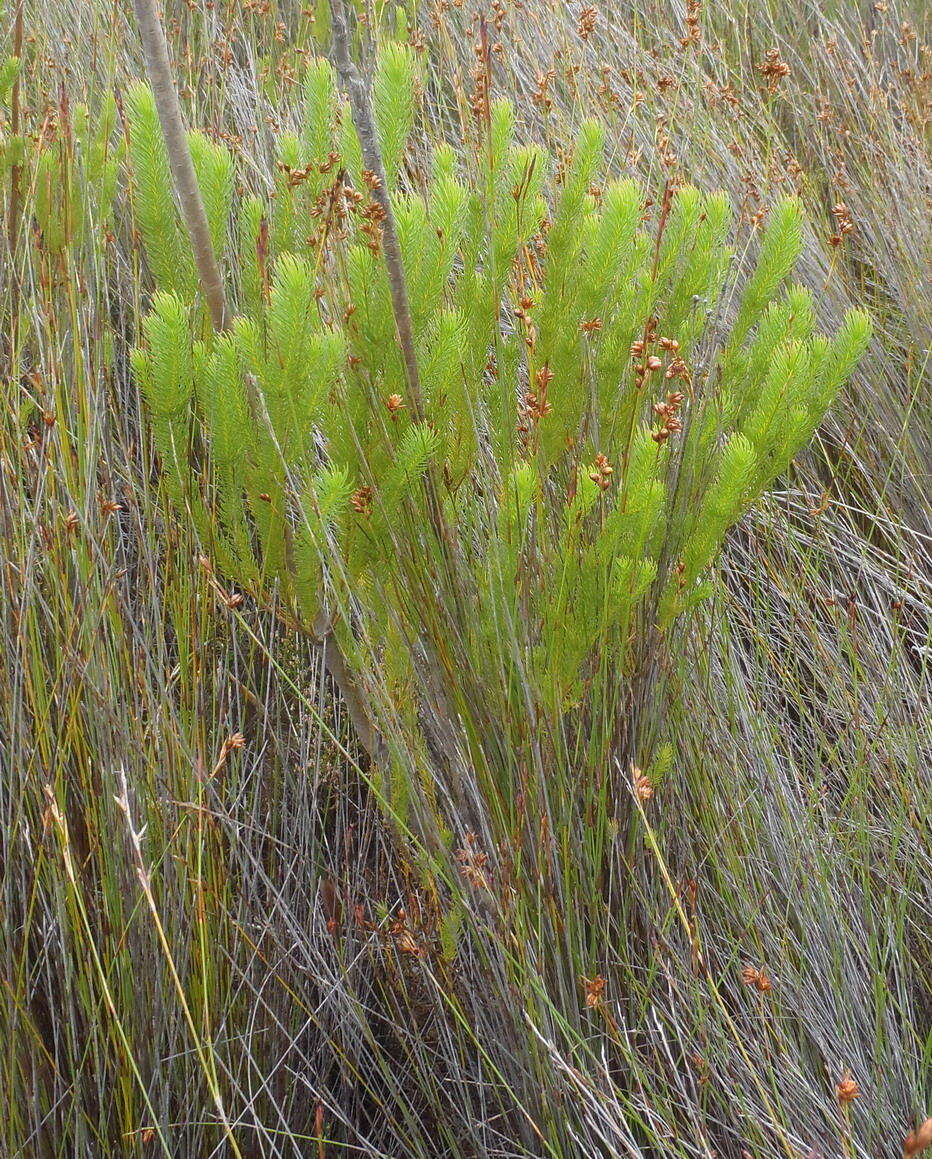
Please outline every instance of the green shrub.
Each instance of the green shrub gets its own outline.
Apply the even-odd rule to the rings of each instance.
[[[307,176],[306,215],[244,198],[240,207],[242,310],[229,336],[197,338],[190,270],[174,215],[154,109],[144,89],[133,94],[133,156],[146,250],[160,287],[134,363],[177,488],[197,504],[204,527],[239,580],[251,586],[275,581],[310,623],[325,602],[354,595],[376,621],[402,616],[408,633],[420,630],[406,569],[423,567],[443,549],[493,651],[502,623],[523,620],[536,687],[563,704],[577,703],[593,674],[593,655],[608,648],[612,670],[625,670],[644,614],[666,626],[708,591],[707,572],[728,530],[807,442],[870,338],[869,318],[853,311],[832,341],[815,334],[811,294],[797,286],[781,292],[803,242],[799,201],[785,198],[772,211],[754,273],[745,281],[731,334],[722,333],[718,304],[731,291],[728,198],[683,185],[664,203],[662,224],[644,222],[644,192],[629,179],[601,186],[603,130],[584,124],[571,159],[557,175],[542,150],[515,144],[512,106],[502,102],[493,109],[489,146],[467,176],[448,146],[435,150],[431,179],[416,193],[395,180],[393,193],[423,384],[423,398],[409,398],[379,246],[379,213],[362,179],[343,187],[344,169],[326,161],[349,133],[328,65],[316,61],[307,74],[308,119],[299,141],[288,137],[282,146]],[[377,123],[393,175],[413,123],[413,57],[393,45],[383,56],[374,87]],[[194,155],[218,252],[225,248],[235,174],[227,151],[192,133]],[[260,294],[254,260],[260,227],[273,216],[287,246],[276,247]],[[195,411],[204,424],[215,471],[195,475],[187,452],[189,420]]]
[[[173,500],[190,515],[221,569],[262,600],[272,594],[307,631],[334,639],[386,746],[371,767],[372,783],[395,820],[453,878],[450,855],[461,842],[460,867],[471,865],[473,828],[519,892],[499,897],[499,915],[532,957],[559,936],[566,938],[565,962],[553,966],[572,995],[611,908],[598,891],[619,851],[632,783],[649,792],[673,758],[664,739],[662,701],[648,697],[673,628],[712,590],[712,566],[726,534],[806,444],[870,339],[869,316],[853,310],[833,339],[817,335],[810,292],[786,283],[803,242],[803,212],[794,197],[773,206],[751,274],[736,274],[730,205],[724,194],[670,186],[652,213],[644,191],[632,180],[603,180],[603,130],[588,122],[558,166],[539,148],[517,142],[513,107],[495,103],[480,150],[463,159],[449,145],[436,148],[424,179],[409,179],[403,161],[415,114],[415,58],[395,45],[382,57],[374,87],[375,117],[385,150],[413,326],[419,383],[407,377],[381,247],[383,222],[350,120],[327,64],[312,63],[307,76],[307,124],[284,139],[275,203],[242,196],[234,224],[224,218],[234,199],[234,168],[215,145],[195,150],[216,243],[238,238],[232,281],[238,288],[238,312],[228,332],[208,333],[181,250],[151,103],[141,90],[131,100],[134,176],[147,204],[138,220],[159,286],[134,360]],[[440,941],[453,954],[460,913],[451,902]],[[554,902],[543,910],[535,892],[543,880]],[[575,937],[564,928],[573,909]]]

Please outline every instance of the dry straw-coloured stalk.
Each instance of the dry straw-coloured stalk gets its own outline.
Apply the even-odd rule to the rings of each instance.
[[[225,1137],[235,1159],[242,1159],[242,1153],[220,1089],[215,1058],[209,1043],[204,1040],[196,1025],[152,888],[150,872],[142,852],[143,830],[134,825],[125,770],[120,770],[121,792],[116,798],[116,803],[125,818],[139,882],[149,909],[162,951],[202,1070]]]
[[[21,229],[22,358],[64,383],[56,426],[28,433],[11,405],[0,424],[0,520],[4,529],[2,707],[3,968],[1,1153],[123,1154],[163,1125],[169,1154],[204,1154],[221,1143],[186,1024],[138,890],[126,882],[127,845],[113,841],[114,745],[128,755],[162,919],[198,1026],[207,1006],[229,1113],[242,1142],[265,1153],[482,1154],[746,1154],[771,1159],[779,1153],[759,1096],[703,976],[693,977],[689,943],[696,932],[754,1067],[802,1155],[833,1154],[824,1132],[838,1113],[831,1067],[840,1054],[871,1076],[870,1107],[853,1117],[856,1153],[915,1155],[932,1131],[906,1123],[904,1105],[921,1110],[928,966],[929,840],[922,824],[928,793],[926,630],[932,599],[922,472],[930,429],[924,407],[902,408],[928,367],[910,353],[874,361],[849,400],[862,422],[832,424],[821,455],[798,466],[778,504],[731,541],[716,625],[682,658],[690,703],[669,722],[678,753],[675,777],[642,787],[688,921],[670,926],[670,894],[633,844],[629,853],[639,921],[572,962],[572,987],[548,990],[552,1016],[505,985],[550,968],[567,941],[553,940],[544,959],[520,958],[510,979],[447,933],[450,958],[408,953],[397,912],[404,893],[335,736],[314,751],[322,709],[299,689],[314,658],[302,647],[297,668],[267,616],[238,617],[226,634],[187,559],[166,549],[134,408],[120,409],[126,382],[96,344],[142,289],[124,277],[94,286],[90,262],[105,266],[98,239],[59,271],[45,298],[32,294],[49,266],[36,231]],[[824,21],[841,46],[832,57],[782,3],[703,15],[710,46],[727,24],[723,55],[685,57],[681,91],[702,92],[702,69],[735,82],[746,134],[728,109],[653,93],[648,65],[643,107],[628,109],[622,77],[611,76],[632,141],[650,152],[656,112],[674,111],[685,177],[722,182],[740,199],[739,170],[725,146],[736,132],[747,149],[739,168],[763,181],[760,154],[800,148],[811,212],[833,170],[831,123],[816,137],[806,85],[851,119],[845,196],[859,229],[840,249],[822,308],[834,318],[855,255],[868,284],[890,290],[888,326],[925,350],[914,268],[923,152],[909,148],[899,68],[921,70],[895,35],[908,7],[868,13],[882,34],[849,96],[841,89],[862,16],[850,5]],[[634,38],[629,4],[603,5],[587,47],[619,66],[649,62],[651,39],[683,32],[662,4],[647,3]],[[541,36],[541,68],[549,65],[564,6],[540,0],[496,57],[497,81],[531,92],[530,40]],[[237,6],[223,30],[271,65],[263,98],[290,115],[288,77],[274,73],[294,47],[252,6]],[[38,53],[73,22],[105,32],[112,4],[51,2],[29,18]],[[196,64],[198,117],[213,127],[239,125],[249,83],[218,84]],[[42,827],[36,786],[49,779],[72,822],[77,890]],[[241,726],[251,747],[199,789],[190,759]],[[624,1036],[609,1043],[594,1023],[576,1049],[554,1031],[578,1005],[593,1022],[612,1009]],[[108,435],[81,448],[78,484],[64,439],[80,399]],[[522,1075],[554,1095],[553,1118],[569,1124],[562,1144],[544,1119],[524,1119]],[[333,882],[344,916],[335,934],[308,903],[316,871]],[[795,63],[775,98],[752,66],[770,42]],[[152,784],[221,839],[204,841],[203,860],[174,833],[172,803]],[[192,60],[208,59],[209,8],[179,10]],[[100,488],[126,480],[122,514],[93,527]],[[820,289],[830,253],[820,235],[807,242],[805,282]],[[478,848],[490,857],[463,889],[502,882],[482,813]],[[90,68],[67,80],[71,97],[96,108],[101,74]],[[864,88],[876,70],[890,70],[873,133]],[[126,580],[101,565],[128,538],[137,563]],[[23,73],[24,109],[41,112],[45,54],[39,77]],[[772,992],[742,984],[741,963],[774,970]],[[600,1004],[586,1009],[578,978],[606,979]],[[200,938],[210,946],[209,992],[197,993]],[[135,62],[118,37],[113,79],[122,85]],[[458,71],[432,52],[427,58],[446,94]],[[555,118],[568,117],[562,72],[551,83]],[[242,145],[250,164],[265,166],[264,133]],[[443,130],[449,110],[429,104],[428,136]],[[572,883],[581,902],[601,886],[578,872]],[[587,912],[582,903],[561,915],[571,935]],[[657,66],[677,75],[679,56],[660,47]],[[461,37],[459,6],[451,6],[445,38]],[[527,1022],[523,1035],[505,1022],[509,1008]],[[32,184],[23,181],[22,221],[31,208]],[[781,117],[764,120],[757,89]],[[128,271],[123,230],[112,248]],[[44,489],[31,487],[40,447]],[[423,981],[439,1006],[424,1014]],[[879,163],[869,171],[856,164],[869,150]],[[216,665],[200,662],[218,636]],[[570,793],[587,785],[573,765]],[[86,361],[93,382],[75,382]]]

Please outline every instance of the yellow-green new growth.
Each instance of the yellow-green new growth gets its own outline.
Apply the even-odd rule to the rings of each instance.
[[[834,339],[815,335],[812,295],[795,286],[782,290],[803,242],[799,200],[789,197],[773,205],[751,273],[734,282],[731,208],[725,194],[682,186],[653,220],[645,219],[645,193],[632,180],[602,182],[604,134],[588,123],[559,173],[543,151],[514,143],[514,110],[504,101],[493,105],[489,141],[465,166],[448,145],[435,150],[426,187],[415,192],[398,175],[412,127],[416,65],[409,48],[388,43],[375,73],[375,109],[404,269],[422,398],[411,399],[379,237],[380,210],[360,169],[349,117],[332,133],[338,88],[327,64],[312,62],[305,83],[307,124],[284,143],[295,163],[319,163],[293,191],[288,213],[252,195],[231,210],[232,162],[223,147],[192,137],[210,223],[218,246],[235,235],[239,314],[229,335],[194,344],[193,297],[166,188],[151,101],[138,89],[130,104],[137,183],[154,198],[137,212],[151,266],[161,287],[133,363],[151,409],[156,437],[189,497],[205,492],[182,430],[194,405],[213,465],[211,536],[263,589],[273,582],[303,618],[352,604],[374,638],[415,638],[432,593],[453,582],[472,608],[473,663],[493,679],[523,663],[537,669],[553,703],[571,704],[592,693],[591,681],[627,671],[644,629],[671,624],[708,591],[707,575],[727,532],[805,444],[871,339],[868,315],[852,311]],[[325,232],[295,214],[318,199],[341,206],[340,228]],[[501,624],[520,624],[525,656],[502,652]],[[709,335],[726,320],[730,300],[739,303],[729,332]],[[319,171],[332,145],[343,155]],[[344,622],[347,655],[355,647]]]

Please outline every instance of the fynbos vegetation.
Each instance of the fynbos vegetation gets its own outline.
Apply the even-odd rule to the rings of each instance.
[[[653,214],[634,180],[603,181],[603,130],[588,122],[557,170],[543,150],[514,143],[514,109],[506,101],[492,105],[475,153],[462,167],[449,145],[435,149],[421,190],[404,190],[398,172],[413,121],[414,53],[391,44],[376,63],[374,111],[392,190],[387,210],[372,194],[381,177],[362,167],[360,147],[327,63],[309,67],[301,146],[285,169],[300,194],[275,206],[250,197],[234,204],[234,164],[227,149],[195,134],[191,140],[212,236],[225,252],[228,237],[243,310],[217,334],[204,328],[171,199],[153,103],[144,89],[132,93],[130,130],[141,230],[160,286],[133,359],[172,494],[224,575],[258,596],[274,597],[310,633],[332,633],[357,688],[376,672],[410,731],[403,752],[382,752],[369,739],[389,728],[375,705],[356,706],[369,717],[362,730],[399,823],[451,853],[463,821],[495,799],[491,844],[550,876],[566,856],[578,862],[588,817],[617,830],[600,842],[594,873],[603,874],[623,850],[620,791],[632,761],[646,762],[659,692],[631,694],[681,616],[712,590],[707,571],[726,533],[808,440],[870,340],[868,315],[852,310],[832,340],[814,333],[813,295],[799,286],[783,287],[802,246],[802,211],[794,197],[774,205],[751,273],[735,279],[728,198],[668,183]],[[399,341],[381,237],[388,212],[397,224],[415,358],[413,376]],[[463,779],[473,780],[480,800],[450,817],[446,801],[465,805]],[[547,797],[563,775],[577,781],[555,812]],[[723,300],[736,299],[735,320],[724,323]],[[296,223],[314,231],[297,247]]]
[[[920,400],[927,369],[910,265],[920,229],[876,201],[866,144],[918,143],[926,126],[916,88],[925,50],[879,4],[858,42],[852,13],[833,18],[823,61],[784,12],[767,20],[765,41],[700,6],[654,11],[656,43],[627,6],[403,5],[153,5],[37,9],[17,2],[0,62],[0,168],[9,259],[2,280],[5,413],[0,431],[0,529],[3,533],[2,897],[3,1154],[467,1157],[712,1156],[801,1159],[921,1153],[931,1145],[932,976],[929,736],[930,524],[915,470],[929,437]],[[824,148],[838,177],[830,196],[789,151],[820,150],[825,123],[868,110],[870,130]],[[93,49],[88,77],[49,79],[56,46],[81,32]],[[858,60],[877,72],[876,92],[854,95]]]

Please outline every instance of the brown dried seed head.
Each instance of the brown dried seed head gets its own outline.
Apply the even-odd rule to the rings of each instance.
[[[246,742],[244,735],[239,732],[235,732],[225,739],[221,748],[221,759],[225,759],[231,751],[237,750],[243,748]]]
[[[742,971],[742,979],[747,986],[756,988],[760,993],[769,993],[772,989],[772,983],[766,971],[752,966],[746,966]]]
[[[775,92],[781,80],[789,75],[790,69],[788,64],[780,58],[779,50],[775,48],[766,52],[766,59],[761,63],[757,65],[757,69],[767,81],[769,91]]]
[[[587,40],[595,28],[598,14],[597,9],[593,6],[585,6],[580,13],[577,25],[577,29],[580,36],[583,40]]]
[[[460,863],[461,873],[473,888],[491,890],[488,864],[489,860],[488,855],[477,847],[476,834],[467,831],[462,848],[456,854],[456,860]]]
[[[582,978],[586,993],[585,1003],[587,1008],[594,1008],[601,1004],[606,984],[606,980],[597,974],[592,979]]]
[[[654,796],[654,789],[648,777],[644,774],[640,768],[636,766],[632,766],[631,773],[633,786],[638,799],[644,802],[649,801]]]
[[[372,487],[365,486],[356,490],[351,497],[351,505],[356,513],[367,516],[371,513],[372,505]]]
[[[903,1149],[904,1159],[909,1159],[932,1147],[932,1118],[928,1118],[922,1125],[910,1132],[904,1143]]]
[[[839,1103],[842,1107],[848,1106],[855,1100],[860,1097],[862,1093],[858,1084],[851,1075],[850,1071],[846,1071],[843,1076],[836,1085],[836,1096]]]

